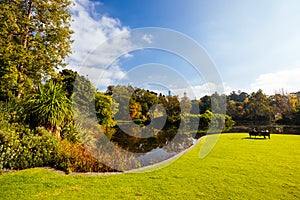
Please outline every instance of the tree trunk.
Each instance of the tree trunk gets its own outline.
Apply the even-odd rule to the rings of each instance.
[[[47,131],[51,134],[55,136],[60,140],[61,140],[61,134],[60,136],[61,131],[61,127],[56,125],[57,126],[51,126],[47,128]]]
[[[19,65],[19,73],[18,84],[19,88],[18,89],[17,98],[20,99],[23,93],[23,89],[25,81],[24,80],[24,66],[21,62]],[[25,50],[28,48],[29,32],[29,25],[27,24],[25,28],[26,32],[24,37],[23,46]],[[30,24],[31,12],[32,14],[32,7],[33,3],[34,2],[30,1],[28,3],[28,8],[26,17]]]
[[[25,27],[26,33],[23,44],[25,50],[26,48],[27,50],[29,35],[29,26],[27,23],[26,29]],[[27,16],[26,16],[28,21],[30,22],[31,15],[32,11],[32,7],[33,3],[32,1],[29,1],[28,4]]]
[[[61,127],[59,126],[55,126],[54,133],[56,137],[60,140],[61,140],[61,134],[60,136],[61,131]]]

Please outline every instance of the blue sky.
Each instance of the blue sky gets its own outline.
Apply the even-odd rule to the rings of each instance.
[[[97,1],[75,0],[76,6],[72,9],[74,21],[72,27],[75,31],[73,49],[75,53],[70,57],[70,67],[79,66],[92,50],[108,39],[119,34],[124,34],[124,39],[113,48],[121,49],[130,44],[124,41],[130,37],[130,31],[136,28],[147,27],[160,27],[175,30],[190,37],[203,47],[214,63],[223,81],[225,92],[228,93],[233,90],[240,90],[248,92],[257,91],[260,87],[268,94],[273,94],[275,90],[283,89],[289,92],[300,91],[300,33],[300,1],[294,0],[279,1],[275,0],[258,1],[260,0],[247,1],[229,0],[225,1],[217,0],[186,0],[103,0]],[[205,80],[196,81],[197,77],[190,68],[189,64],[165,52],[147,50],[133,52],[118,59],[106,73],[105,78],[105,84],[115,84],[130,70],[135,66],[154,62],[170,66],[192,82],[196,98],[201,97],[205,92],[201,86],[205,86]],[[106,70],[100,69],[87,69],[82,73],[88,73],[90,77]],[[184,89],[177,92],[182,93]]]

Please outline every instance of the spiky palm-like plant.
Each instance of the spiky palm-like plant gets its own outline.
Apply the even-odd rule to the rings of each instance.
[[[38,126],[43,126],[50,132],[55,134],[60,137],[61,126],[72,119],[72,104],[70,99],[68,99],[63,89],[62,85],[56,84],[52,81],[50,81],[44,85],[39,85],[35,94],[31,96],[27,102],[27,106],[26,110],[30,115],[31,121],[34,121]]]

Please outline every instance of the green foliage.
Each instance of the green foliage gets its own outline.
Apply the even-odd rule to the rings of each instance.
[[[257,123],[262,122],[267,122],[267,123],[271,122],[272,118],[272,112],[270,104],[270,101],[265,94],[263,94],[262,90],[258,90],[256,93],[252,93],[249,99],[249,103],[247,107],[246,112],[248,113],[249,119]]]
[[[229,115],[218,114],[214,114],[209,110],[208,109],[205,113],[198,115],[193,115],[193,114],[188,116],[190,123],[199,123],[199,129],[197,130],[201,131],[208,130],[208,128],[217,129],[223,131],[227,131],[231,129],[234,126],[235,122]],[[212,123],[213,121],[213,125]]]
[[[46,1],[40,0],[19,0],[15,1],[3,0],[0,3],[0,82],[0,100],[12,100],[15,96],[20,97],[25,93],[30,92],[35,84],[40,83],[43,77],[53,76],[57,68],[65,65],[64,61],[71,51],[71,35],[70,24],[71,16],[69,10],[71,4],[71,0],[59,0],[61,1],[51,0]]]
[[[231,128],[235,125],[235,121],[233,120],[231,116],[227,115],[225,115],[225,122],[223,127],[223,131],[227,131],[231,130]]]
[[[200,115],[199,116],[200,119],[199,124],[199,129],[202,130],[207,130],[209,128],[211,120],[212,114],[212,112],[208,110],[206,112]]]
[[[75,116],[77,117],[78,115],[82,116],[83,115],[87,117],[93,116],[94,118],[95,110],[95,104],[94,100],[95,100],[96,89],[89,80],[88,80],[83,76],[78,75],[77,72],[75,72],[68,70],[63,70],[59,75],[58,80],[59,84],[62,84],[64,89],[67,93],[67,95],[72,101],[72,108]]]
[[[296,111],[293,115],[293,118],[294,124],[299,125],[300,125],[300,107],[298,107]]]
[[[6,118],[8,113],[1,111],[0,114],[0,171],[8,169],[23,169],[35,167],[50,166],[67,171],[107,171],[111,170],[97,161],[84,147],[80,142],[80,138],[79,137],[81,129],[73,124],[71,122],[62,128],[62,135],[63,141],[60,141],[46,130],[44,127],[37,127],[35,130],[24,127],[15,123],[11,124]]]
[[[29,97],[26,103],[26,107],[25,109],[26,113],[31,113],[28,117],[31,124],[33,124],[36,126],[44,126],[48,131],[57,133],[58,135],[60,132],[61,126],[67,123],[73,117],[71,107],[72,105],[70,99],[67,98],[63,89],[61,85],[56,84],[52,81],[50,81],[44,85],[39,85],[36,93]]]
[[[200,98],[199,105],[200,110],[200,114],[202,114],[206,112],[206,110],[211,110],[211,97],[207,95],[203,96],[205,97]]]
[[[198,104],[202,101],[198,100],[192,100],[191,103],[192,105],[190,113],[195,115],[200,114],[200,104]]]
[[[178,99],[178,96],[167,96],[165,97],[159,97],[159,104],[162,105],[166,112],[167,116],[167,121],[170,123],[175,123],[180,121],[181,119],[181,112],[180,103]]]
[[[82,109],[84,104],[86,106],[84,107],[89,107],[94,97],[96,90],[95,88],[87,78],[83,76],[81,76],[75,71],[73,71],[69,69],[65,69],[61,71],[60,71],[56,77],[52,79],[55,82],[60,85],[62,85],[63,88],[66,92],[67,97],[71,99],[82,106],[81,107]]]
[[[229,96],[228,94],[228,99],[231,100],[238,102],[244,102],[249,96],[248,94],[244,92],[238,91],[238,92],[237,94],[234,90]]]
[[[213,94],[212,94],[210,98],[211,102],[211,108],[210,110],[214,113],[224,114],[226,111],[226,95],[220,95],[216,92]]]
[[[142,126],[151,123],[151,114],[153,118],[154,113],[149,112],[153,106],[159,103],[159,101],[156,93],[144,89],[138,88],[134,88],[131,86],[123,86],[117,85],[119,86],[109,86],[107,90],[106,95],[111,95],[113,99],[113,102],[118,104],[118,111],[116,114],[115,119],[123,121],[128,121],[132,120],[136,123]],[[155,108],[154,111],[158,111]]]
[[[230,94],[227,98],[227,114],[232,117],[232,119],[236,121],[238,125],[265,125],[270,124],[275,122],[279,124],[294,124],[293,114],[295,114],[296,105],[298,101],[297,94],[284,94],[284,92],[269,96],[265,95],[261,89],[256,92],[254,92],[250,95],[244,92],[240,92],[237,94],[234,92]]]
[[[1,120],[0,123],[1,127],[0,132],[0,170],[9,169],[22,169],[42,166],[49,165],[53,162],[56,152],[56,148],[58,143],[57,139],[50,134],[43,128],[39,128],[35,131],[30,130],[30,129],[18,126],[16,124],[12,125],[5,120]]]
[[[0,112],[2,116],[6,116],[5,117],[4,119],[8,121],[10,123],[25,124],[24,122],[25,120],[26,115],[24,107],[24,101],[15,99],[7,102],[1,102],[0,100]]]
[[[150,120],[151,115],[150,110],[152,107],[153,106],[158,103],[158,99],[157,94],[148,90],[143,89],[139,88],[135,88],[134,91],[134,92],[130,100],[130,106],[134,106],[136,108],[130,111],[136,112],[137,112],[137,114],[134,119],[136,119],[137,123],[139,120],[143,123],[141,124],[146,124],[150,123],[151,119]],[[134,115],[132,114],[134,113],[130,112],[131,116]]]
[[[117,108],[118,105],[112,100],[111,96],[110,96],[103,94],[105,93],[97,92],[95,96],[95,105],[96,115],[100,124],[103,126],[108,127],[112,127],[116,125],[116,121],[114,119],[114,115],[116,114]]]
[[[115,119],[118,120],[124,120],[128,121],[130,120],[129,116],[130,116],[129,110],[130,102],[129,102],[131,97],[134,93],[134,88],[130,87],[132,86],[125,87],[127,86],[118,86],[120,85],[113,87],[109,87],[107,92],[105,93],[110,94],[111,94],[112,99],[119,105],[118,110],[118,111],[115,116]]]
[[[62,139],[68,140],[69,141],[73,143],[81,143],[81,137],[83,134],[83,129],[78,125],[73,122],[69,122],[62,127],[61,134]]]

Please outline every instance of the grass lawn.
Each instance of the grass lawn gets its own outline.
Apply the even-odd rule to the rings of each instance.
[[[106,176],[92,176],[60,175],[40,168],[34,169],[30,169],[8,174],[0,175],[0,199],[7,199],[126,199],[197,199],[201,198],[206,199],[300,199],[300,136],[290,135],[271,135],[271,140],[257,139],[248,139],[248,134],[223,134],[210,154],[202,160],[198,156],[201,143],[197,146],[170,165],[157,171],[141,173],[130,173]]]

